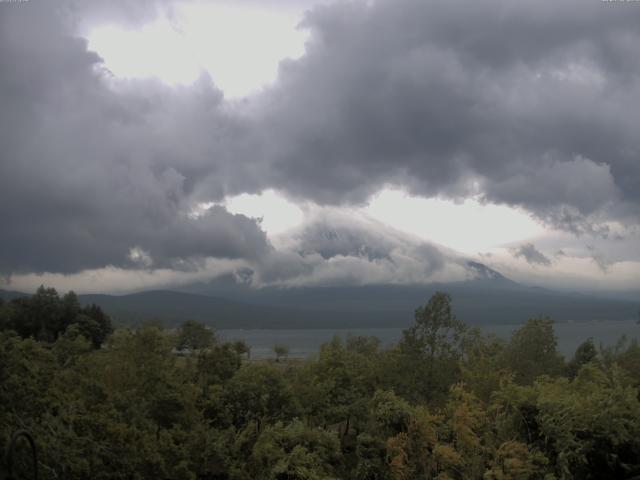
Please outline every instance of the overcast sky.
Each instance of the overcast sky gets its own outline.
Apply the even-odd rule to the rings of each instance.
[[[417,0],[329,1],[28,0],[0,2],[0,287],[27,291],[43,283],[65,290],[110,292],[181,285],[231,273],[255,285],[335,285],[375,283],[418,283],[466,279],[478,274],[466,260],[480,261],[507,276],[528,284],[571,289],[640,290],[640,2],[585,0],[489,0],[458,2]]]

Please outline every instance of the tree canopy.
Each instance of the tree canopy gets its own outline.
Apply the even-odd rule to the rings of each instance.
[[[55,289],[41,286],[33,296],[16,298],[6,303],[0,304],[0,329],[5,330],[12,330],[25,339],[31,337],[37,340],[49,342],[53,342],[70,329],[69,334],[80,335],[91,342],[94,348],[99,348],[113,329],[109,316],[104,313],[100,307],[94,304],[84,306],[80,305],[77,295],[71,291],[60,298]]]
[[[42,288],[32,298],[0,303],[0,441],[5,443],[13,431],[26,428],[34,435],[40,454],[40,477],[47,479],[162,478],[216,480],[365,480],[474,479],[480,480],[629,479],[640,474],[640,348],[635,341],[622,340],[615,348],[596,348],[592,340],[586,340],[567,363],[557,352],[552,320],[534,317],[515,331],[508,342],[489,337],[455,319],[451,297],[438,293],[416,311],[415,321],[398,344],[384,349],[373,337],[336,338],[322,346],[317,356],[303,361],[250,360],[246,344],[216,341],[214,331],[189,321],[176,333],[150,325],[110,332],[108,317],[96,307],[81,307],[72,293],[60,298],[54,290]],[[178,355],[176,344],[193,350],[190,355]],[[15,467],[29,469],[19,457]]]

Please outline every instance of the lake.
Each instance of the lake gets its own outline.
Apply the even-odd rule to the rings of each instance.
[[[329,341],[336,335],[345,338],[349,335],[375,336],[380,339],[383,346],[389,346],[395,343],[400,339],[403,328],[362,328],[358,329],[254,329],[250,330],[232,329],[219,330],[218,333],[222,340],[244,340],[251,348],[251,358],[274,358],[273,346],[277,344],[289,346],[289,358],[306,358],[318,352],[321,345]],[[622,335],[632,338],[640,338],[640,326],[634,320],[626,321],[564,323],[556,323],[554,328],[558,341],[558,350],[567,357],[571,357],[578,345],[592,336],[596,344],[614,345]],[[513,331],[522,325],[486,325],[481,327],[485,333],[491,333],[500,338],[509,339]]]

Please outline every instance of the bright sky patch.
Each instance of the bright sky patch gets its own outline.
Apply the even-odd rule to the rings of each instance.
[[[106,67],[118,78],[157,78],[170,85],[183,85],[193,83],[203,71],[208,72],[217,86],[224,91],[226,98],[242,97],[258,91],[276,80],[279,62],[287,58],[297,58],[303,55],[307,32],[298,28],[299,18],[291,13],[244,8],[233,5],[190,3],[175,7],[175,15],[170,18],[161,18],[137,30],[128,30],[116,25],[105,25],[94,28],[88,35],[89,48],[97,52],[103,59]]]

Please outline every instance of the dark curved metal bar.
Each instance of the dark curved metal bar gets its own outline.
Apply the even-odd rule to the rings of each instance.
[[[35,442],[30,433],[25,430],[20,430],[13,433],[6,452],[6,461],[8,472],[7,480],[14,480],[13,473],[13,452],[20,437],[26,438],[30,445],[32,453],[33,465],[34,479],[38,480],[38,471],[37,452]]]

